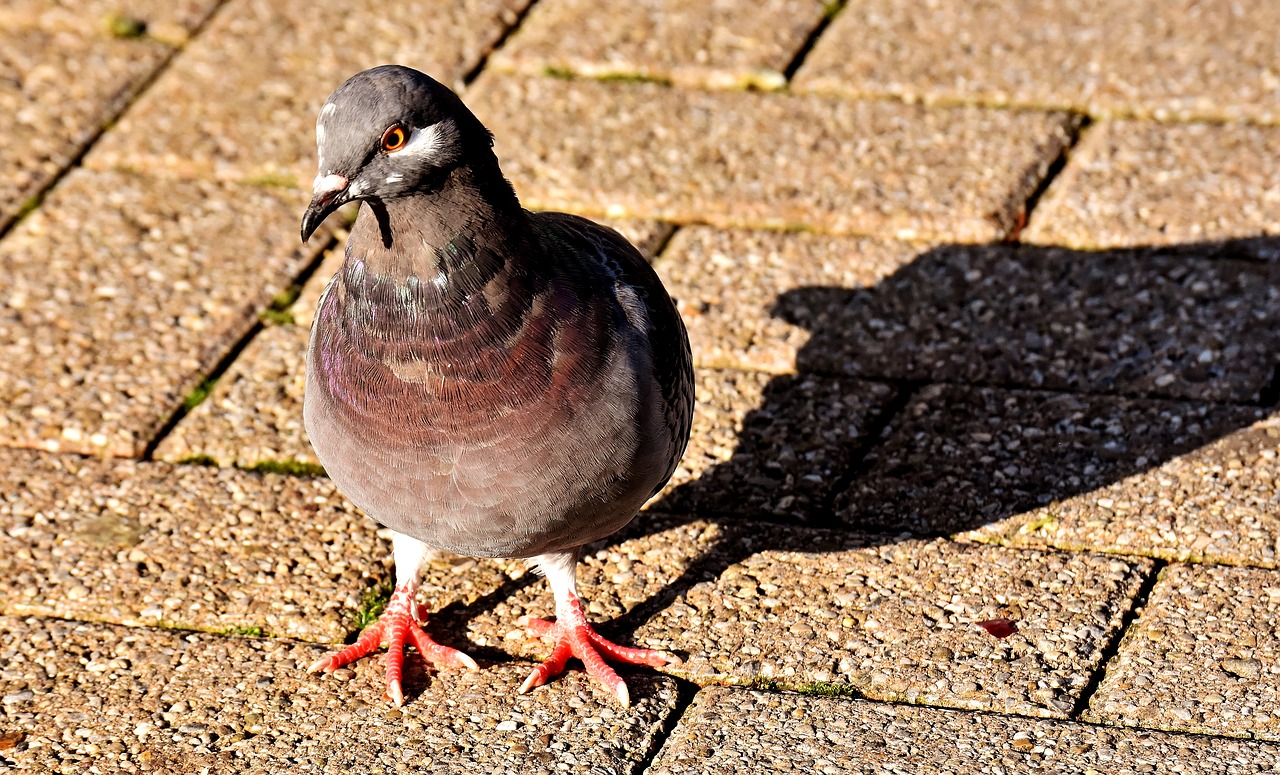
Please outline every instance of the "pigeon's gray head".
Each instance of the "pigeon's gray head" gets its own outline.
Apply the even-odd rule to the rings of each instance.
[[[305,242],[324,219],[344,203],[357,200],[387,201],[413,193],[431,190],[450,170],[475,158],[493,159],[491,136],[454,92],[425,74],[407,67],[390,65],[371,68],[353,76],[331,94],[320,111],[316,126],[319,171],[313,185],[313,198],[304,215],[301,232]]]

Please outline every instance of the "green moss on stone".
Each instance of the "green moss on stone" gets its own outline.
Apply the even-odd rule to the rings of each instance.
[[[201,453],[185,456],[178,461],[179,464],[194,465],[210,467],[218,467],[219,464],[217,460],[208,454]]]
[[[365,591],[362,596],[360,606],[351,616],[351,624],[357,631],[361,631],[378,620],[389,602],[393,589],[392,584],[388,581],[380,581],[374,586]]]
[[[123,39],[136,39],[145,35],[147,30],[147,23],[143,20],[115,10],[105,16],[104,25],[109,34],[116,38]]]
[[[277,474],[293,476],[321,477],[326,475],[323,467],[317,464],[304,461],[292,460],[278,460],[269,459],[259,461],[248,467],[249,472]]]
[[[217,378],[208,378],[203,381],[187,395],[183,402],[183,409],[188,412],[192,410],[204,401],[216,386]]]

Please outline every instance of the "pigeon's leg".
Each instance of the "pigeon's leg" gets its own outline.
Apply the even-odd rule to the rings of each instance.
[[[322,658],[310,666],[310,672],[332,671],[351,663],[376,650],[385,642],[388,646],[386,665],[387,696],[397,707],[404,704],[401,682],[405,647],[411,645],[425,658],[438,667],[464,667],[474,670],[479,668],[471,657],[455,649],[437,644],[419,626],[425,612],[414,603],[420,567],[430,548],[415,539],[393,532],[393,548],[396,572],[396,585],[389,602],[377,622],[363,630],[355,643],[339,652]]]
[[[540,619],[531,620],[527,626],[533,634],[553,638],[557,643],[550,657],[533,671],[520,688],[520,694],[542,685],[564,671],[567,660],[572,656],[582,661],[588,673],[598,681],[626,707],[630,705],[627,685],[604,660],[657,667],[681,663],[678,657],[654,650],[619,646],[600,636],[587,621],[576,591],[576,567],[578,556],[576,551],[556,553],[531,558],[530,564],[548,578],[556,601],[556,619],[555,623]]]

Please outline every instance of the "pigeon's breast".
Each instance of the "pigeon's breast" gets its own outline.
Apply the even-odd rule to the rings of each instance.
[[[357,326],[343,306],[351,301],[329,289],[318,310],[309,354],[305,411],[306,428],[322,464],[341,490],[376,521],[435,546],[474,556],[527,556],[578,545],[616,531],[635,513],[661,474],[636,419],[649,387],[641,353],[618,329],[607,305],[582,304],[559,297],[554,287],[535,294],[508,320],[492,313],[469,322],[400,319],[395,330],[371,324],[365,314]]]

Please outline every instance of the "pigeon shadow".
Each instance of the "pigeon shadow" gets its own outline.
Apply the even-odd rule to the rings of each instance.
[[[729,459],[707,466],[711,453],[695,439],[685,457],[694,478],[665,492],[607,545],[616,545],[700,520],[717,526],[719,537],[655,594],[603,626],[624,639],[696,584],[718,578],[730,566],[766,550],[817,552],[863,548],[915,537],[952,536],[1107,486],[1205,446],[1266,416],[1280,397],[1280,239],[1254,239],[1153,248],[1086,251],[1012,244],[943,246],[927,250],[870,288],[804,287],[780,293],[770,314],[810,333],[796,357],[796,374],[770,377],[758,406],[745,414]],[[824,529],[797,532],[788,524]]]

